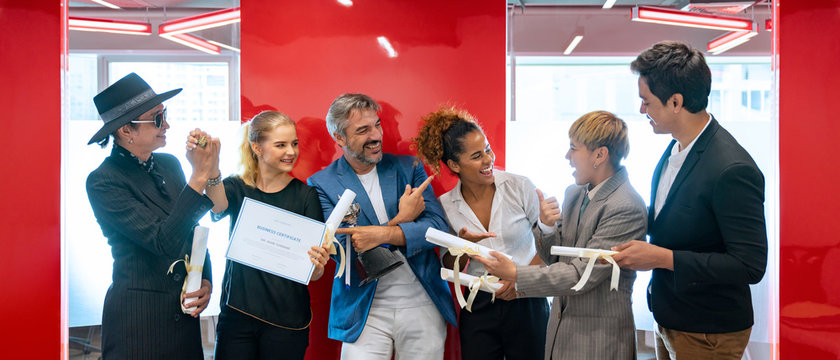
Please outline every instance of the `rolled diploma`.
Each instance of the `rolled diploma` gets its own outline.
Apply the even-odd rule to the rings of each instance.
[[[482,287],[481,285],[480,290],[490,293],[494,293],[500,289],[503,285],[500,283],[494,283],[482,282]],[[472,275],[466,274],[460,274],[459,279],[460,284],[469,288],[471,282],[475,281],[478,277]],[[441,268],[441,278],[445,280],[450,282],[454,282],[454,274],[452,270],[445,268]]]
[[[356,196],[355,192],[354,192],[349,189],[345,189],[336,205],[326,221],[327,231],[327,238],[331,241],[335,241],[335,232],[340,225],[344,217]],[[345,246],[345,253],[339,254],[341,259],[340,263],[338,265],[339,268],[335,277],[337,278],[345,274],[345,280],[346,286],[350,287],[350,267],[347,265],[350,258],[350,246]],[[337,252],[341,250],[331,243],[329,246]]]
[[[334,235],[335,231],[340,225],[346,213],[356,196],[354,192],[349,189],[345,189],[338,202],[329,216],[326,222],[327,228],[329,233]]]
[[[612,269],[610,285],[610,290],[617,290],[620,277],[620,268],[616,262],[612,259],[612,255],[618,254],[620,252],[609,250],[585,248],[568,247],[560,246],[552,246],[550,250],[551,255],[573,257],[585,257],[589,259],[579,282],[570,289],[580,291],[588,280],[594,267],[597,258],[603,258],[612,265]]]
[[[432,243],[448,249],[456,249],[463,250],[467,253],[473,255],[477,254],[483,257],[492,259],[493,257],[489,252],[495,250],[479,244],[471,242],[436,229],[429,227],[425,236],[427,240]],[[510,259],[513,259],[510,255],[500,252],[503,255]]]
[[[199,290],[201,286],[203,267],[207,246],[209,228],[201,226],[195,226],[194,235],[190,257],[190,264],[185,282],[186,285],[185,292],[190,293]],[[197,300],[197,298],[188,298],[183,302],[186,304]],[[195,306],[184,310],[185,313],[190,313],[197,308]]]

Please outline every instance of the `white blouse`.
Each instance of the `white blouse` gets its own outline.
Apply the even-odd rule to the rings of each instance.
[[[494,169],[494,181],[496,190],[492,203],[489,225],[489,229],[485,229],[472,210],[463,198],[461,191],[461,184],[460,180],[452,190],[442,195],[439,199],[445,212],[453,233],[457,234],[461,228],[466,227],[468,231],[476,233],[494,232],[498,237],[482,239],[480,244],[505,253],[513,257],[513,262],[518,265],[529,265],[536,253],[533,235],[531,229],[532,225],[539,221],[539,204],[535,185],[526,177]],[[478,276],[484,274],[485,268],[476,261],[470,261],[466,273]]]

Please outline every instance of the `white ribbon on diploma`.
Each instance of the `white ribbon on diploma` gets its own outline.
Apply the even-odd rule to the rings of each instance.
[[[209,228],[201,226],[196,226],[194,230],[194,237],[193,239],[191,253],[186,255],[184,259],[177,260],[170,265],[167,274],[171,273],[177,263],[184,262],[187,273],[184,282],[181,293],[181,297],[186,293],[190,293],[199,290],[201,286],[203,267],[207,246]],[[188,315],[197,308],[195,307],[185,308],[184,304],[197,300],[197,298],[186,298],[181,304],[182,311]]]
[[[471,311],[471,307],[476,295],[479,290],[487,292],[492,294],[491,302],[495,300],[495,292],[499,290],[502,286],[499,282],[499,278],[495,276],[491,276],[486,273],[479,277],[467,274],[456,275],[457,273],[445,268],[441,268],[441,278],[457,285],[455,291],[457,299],[461,308],[466,308],[466,310]],[[471,291],[466,301],[457,286],[465,286]]]
[[[551,246],[551,255],[571,257],[584,257],[589,258],[589,260],[579,282],[570,289],[577,291],[581,290],[588,280],[594,267],[595,263],[598,258],[602,258],[612,265],[612,270],[610,286],[610,290],[617,290],[620,276],[620,268],[611,256],[619,252],[609,250],[555,246]]]
[[[334,278],[338,278],[345,274],[345,282],[348,287],[350,286],[350,270],[349,263],[351,246],[344,248],[340,242],[335,237],[335,232],[340,225],[352,203],[356,196],[355,192],[349,189],[345,189],[338,202],[329,216],[326,222],[327,230],[325,236],[325,246],[327,246],[331,255],[340,254],[340,260],[337,265],[337,270]]]

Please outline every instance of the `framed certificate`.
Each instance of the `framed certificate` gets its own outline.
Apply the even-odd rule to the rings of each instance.
[[[314,267],[307,252],[314,246],[320,246],[324,238],[326,227],[324,223],[245,197],[232,233],[226,257],[241,264],[307,285]]]

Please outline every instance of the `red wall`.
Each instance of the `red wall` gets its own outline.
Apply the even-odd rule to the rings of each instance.
[[[0,188],[2,192],[0,230],[2,234],[2,260],[0,264],[0,307],[2,311],[2,334],[0,344],[3,358],[55,359],[64,354],[63,324],[61,310],[60,210],[61,100],[64,55],[66,51],[65,1],[0,0],[0,69],[2,81],[0,88],[0,107],[3,111],[2,130],[0,134]]]
[[[840,22],[840,0],[805,1],[797,0],[774,0],[775,59],[778,71],[780,179],[780,349],[781,359],[840,359],[840,251],[840,227],[837,218],[840,213],[840,198],[837,186],[840,170],[837,166],[837,145],[840,140],[840,123],[835,102],[840,98],[840,38],[836,31]]]
[[[399,1],[377,0],[354,1],[354,6],[346,7],[335,1],[299,1],[278,3],[262,0],[242,0],[241,71],[242,112],[244,121],[264,109],[274,109],[284,112],[297,121],[301,152],[294,174],[303,180],[342,155],[325,129],[324,117],[332,100],[343,92],[363,92],[375,98],[384,107],[381,116],[385,136],[384,151],[403,154],[413,153],[409,145],[419,126],[419,117],[447,103],[465,108],[480,120],[497,155],[497,165],[503,168],[505,149],[505,7],[503,2],[482,0],[464,1]],[[311,285],[314,314],[308,359],[336,359],[340,343],[326,339],[326,323],[328,315],[331,279],[327,277]],[[377,36],[387,36],[398,55],[390,59],[377,42]],[[445,173],[443,183],[435,179],[435,189],[439,194],[453,186],[456,179]],[[452,347],[447,358],[456,358]],[[447,346],[458,346],[455,341]]]

